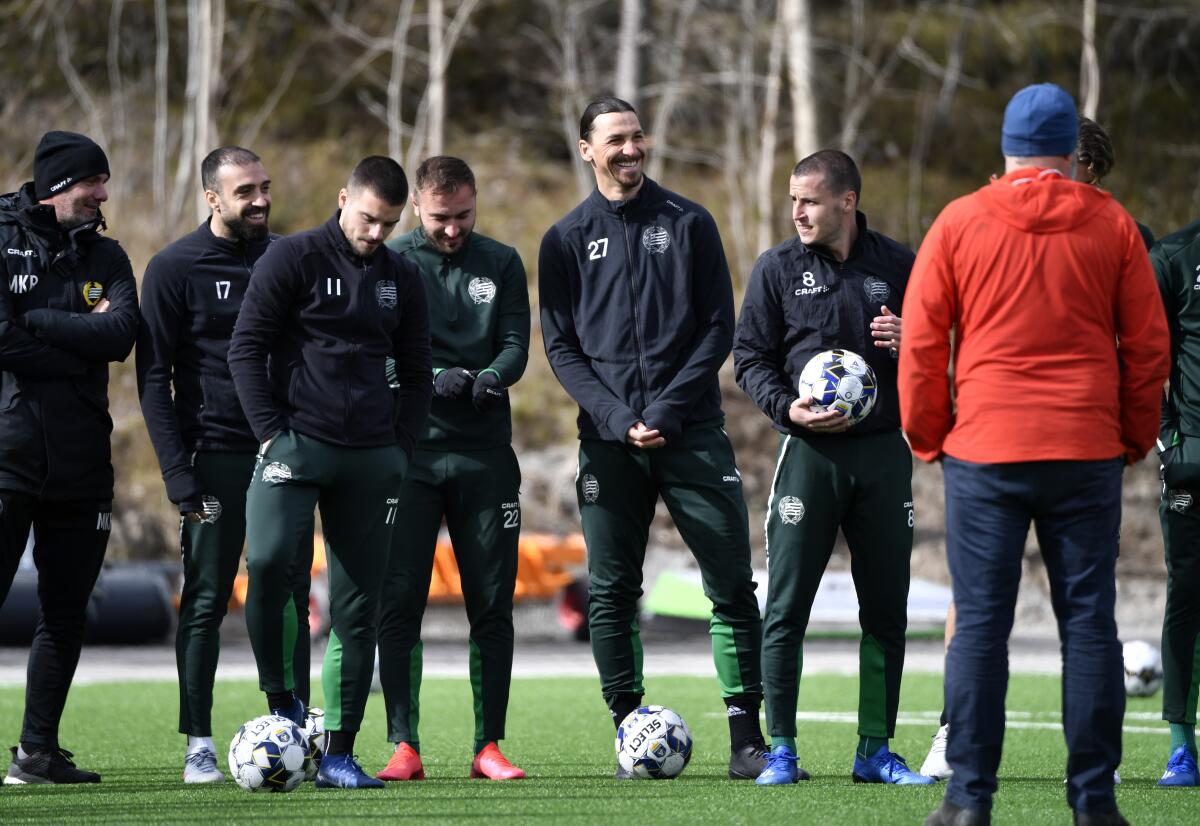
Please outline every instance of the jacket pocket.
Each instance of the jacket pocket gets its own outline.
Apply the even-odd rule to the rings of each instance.
[[[0,413],[9,411],[18,405],[21,398],[21,390],[15,374],[4,372],[0,374]]]
[[[1168,489],[1176,489],[1195,490],[1200,489],[1200,436],[1192,436],[1178,433],[1179,443],[1167,449],[1161,457],[1163,463],[1162,474],[1163,480]]]

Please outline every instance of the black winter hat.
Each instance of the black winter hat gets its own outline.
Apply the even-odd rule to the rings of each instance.
[[[36,150],[34,160],[34,176],[35,196],[38,201],[47,199],[60,192],[77,182],[99,174],[108,175],[110,171],[107,157],[101,147],[89,138],[81,134],[63,131],[50,131],[43,135]]]

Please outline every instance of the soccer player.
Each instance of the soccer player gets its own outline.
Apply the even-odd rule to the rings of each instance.
[[[99,774],[79,769],[59,742],[60,721],[81,649],[88,601],[101,568],[110,534],[114,477],[111,462],[112,420],[108,412],[108,363],[123,361],[134,347],[138,323],[136,286],[129,259],[118,243],[99,234],[106,226],[99,207],[108,199],[109,162],[103,150],[86,135],[53,130],[42,137],[34,154],[34,180],[0,199],[0,602],[6,598],[33,526],[33,560],[38,572],[39,614],[29,657],[23,727],[4,784],[48,784],[100,782]]]
[[[431,392],[428,311],[419,272],[382,244],[400,219],[409,192],[403,169],[389,157],[371,156],[358,163],[338,197],[339,209],[323,226],[274,241],[256,264],[233,333],[228,360],[239,399],[261,448],[247,495],[247,623],[269,709],[301,724],[305,710],[285,667],[291,648],[284,629],[285,606],[291,597],[290,578],[301,541],[307,535],[314,506],[319,506],[329,555],[331,633],[323,668],[327,749],[316,781],[319,788],[380,788],[384,783],[365,774],[351,753],[373,676],[378,606],[404,472],[429,410]],[[397,391],[394,395],[385,376],[385,357],[395,358]]]
[[[582,203],[545,233],[538,260],[542,331],[548,359],[559,381],[579,405],[580,448],[577,493],[590,573],[589,629],[604,697],[616,726],[640,703],[643,693],[641,648],[636,615],[647,537],[657,498],[661,496],[700,567],[705,592],[714,605],[710,631],[718,680],[726,706],[731,738],[730,777],[757,778],[766,758],[759,726],[761,625],[751,572],[747,514],[732,447],[724,431],[717,372],[731,349],[734,319],[731,280],[716,224],[706,209],[662,187],[643,174],[647,141],[631,104],[605,96],[589,103],[581,118],[578,152],[594,173],[597,189]]]
[[[1158,449],[1162,466],[1163,490],[1159,509],[1168,574],[1165,612],[1162,635],[1163,673],[1163,718],[1169,723],[1171,736],[1169,759],[1159,786],[1200,786],[1195,731],[1200,672],[1196,649],[1200,641],[1200,509],[1195,505],[1200,488],[1200,355],[1196,348],[1200,322],[1200,221],[1196,221],[1162,239],[1150,253],[1171,330],[1172,362],[1169,385],[1163,401]]]
[[[516,250],[474,231],[477,193],[473,171],[460,158],[441,156],[428,158],[417,168],[412,203],[421,225],[388,245],[419,268],[429,297],[434,396],[428,420],[412,460],[401,496],[391,551],[379,627],[380,677],[388,711],[389,741],[398,744],[386,768],[377,775],[384,780],[423,779],[418,728],[422,664],[421,621],[427,601],[438,534],[444,515],[457,562],[470,629],[470,678],[474,698],[475,736],[471,776],[499,780],[525,777],[499,750],[497,741],[504,739],[514,642],[512,615],[520,524],[520,469],[511,446],[512,428],[507,389],[521,377],[527,363],[530,316],[525,270]]]
[[[188,737],[183,778],[185,783],[222,782],[211,727],[212,693],[220,646],[219,631],[237,573],[245,535],[245,497],[259,446],[239,404],[227,362],[230,337],[253,267],[275,237],[267,229],[272,200],[269,177],[259,157],[245,148],[230,146],[214,149],[201,163],[201,180],[211,215],[196,229],[152,257],[142,281],[142,321],[137,350],[139,395],[149,434],[156,450],[169,499],[180,508],[184,577],[176,639],[180,699],[179,730]],[[285,666],[300,698],[307,703],[309,662],[308,595],[312,542],[311,530],[299,539],[293,593],[284,622],[295,642]]]
[[[1111,171],[1115,163],[1115,156],[1111,140],[1106,131],[1096,122],[1080,114],[1074,179],[1099,187],[1103,178]],[[921,773],[942,780],[949,779],[953,771],[946,760],[945,753],[949,730],[948,718],[943,708],[938,730],[934,735],[930,750],[921,766]],[[947,649],[954,635],[955,619],[955,608],[952,602],[948,611],[944,639]],[[1153,246],[1154,238],[1150,229],[1141,223],[1135,222],[1147,250]],[[1119,774],[1114,770],[1114,782],[1121,783]]]
[[[766,519],[769,582],[763,641],[763,672],[771,755],[758,784],[788,784],[807,776],[797,765],[796,712],[804,637],[813,601],[840,527],[849,546],[861,626],[858,744],[852,771],[854,781],[899,784],[927,784],[935,781],[914,772],[888,746],[894,734],[904,656],[908,589],[914,518],[911,483],[912,458],[900,430],[894,378],[903,322],[891,309],[901,305],[914,256],[907,247],[869,228],[860,209],[861,176],[854,161],[842,151],[824,150],[804,158],[793,169],[789,185],[796,236],[761,255],[752,272],[735,337],[734,352],[736,380],[782,434]],[[810,358],[833,347],[859,354],[877,375],[877,403],[865,419],[852,426],[848,417],[834,410],[813,411],[811,397],[798,395],[797,378]]]
[[[1077,824],[1126,824],[1116,807],[1112,776],[1120,761],[1124,690],[1114,611],[1122,468],[1141,459],[1154,441],[1160,388],[1169,370],[1169,335],[1143,241],[1132,218],[1105,191],[1070,179],[1079,123],[1071,95],[1051,83],[1019,90],[1006,107],[1000,139],[1007,173],[946,207],[932,225],[918,253],[904,304],[899,383],[902,422],[916,455],[926,461],[942,460],[945,484],[948,559],[958,617],[946,660],[946,706],[950,727],[946,756],[953,771],[942,805],[926,819],[927,826],[988,824],[1004,736],[1007,653],[1029,524],[1034,523],[1048,574],[1063,650],[1063,726],[1068,749],[1067,798]]]

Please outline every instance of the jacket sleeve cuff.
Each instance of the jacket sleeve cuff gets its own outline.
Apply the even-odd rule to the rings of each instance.
[[[192,468],[189,467],[180,471],[168,478],[164,478],[167,495],[170,501],[177,505],[183,502],[199,500],[203,492],[198,479]]]

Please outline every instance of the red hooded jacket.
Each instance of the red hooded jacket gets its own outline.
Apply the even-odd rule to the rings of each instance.
[[[1019,169],[948,205],[935,221],[920,247],[905,296],[898,383],[903,427],[918,458],[932,462],[944,453],[965,461],[988,463],[1060,460],[1099,460],[1123,456],[1129,464],[1144,457],[1157,436],[1162,385],[1170,368],[1170,342],[1164,312],[1144,243],[1131,216],[1105,191],[1066,179],[1053,170]]]

